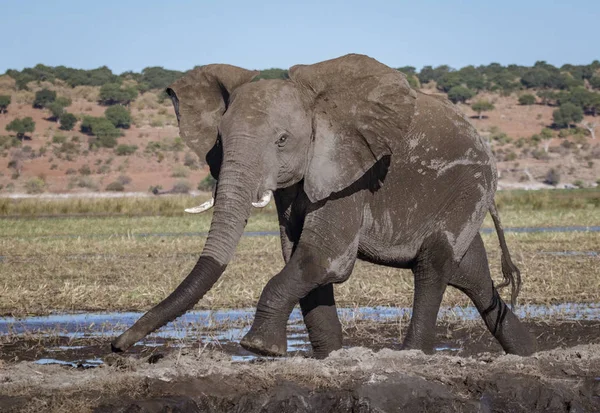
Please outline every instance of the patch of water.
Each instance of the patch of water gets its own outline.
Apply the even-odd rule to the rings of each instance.
[[[169,343],[169,347],[186,347],[197,341],[207,344],[220,345],[239,341],[249,329],[255,313],[255,309],[237,309],[233,310],[203,310],[191,311],[139,342],[135,346],[154,347],[161,347],[165,345],[162,340],[177,340]],[[6,317],[0,319],[0,335],[26,336],[32,334],[78,338],[100,337],[107,338],[117,336],[144,314],[136,312],[114,313],[95,313],[61,314],[21,318]],[[531,305],[519,306],[515,312],[521,318],[543,318],[554,317],[566,320],[600,320],[600,303],[564,303],[549,306]],[[340,319],[347,322],[366,320],[373,321],[392,322],[410,317],[412,309],[399,307],[358,307],[337,309]],[[293,310],[288,327],[288,352],[308,351],[310,346],[301,313],[297,308]],[[439,319],[472,320],[481,318],[475,307],[446,307],[440,309]],[[98,359],[59,362],[61,364],[77,367],[93,367],[103,362]],[[81,349],[87,346],[58,346],[49,350],[55,352]],[[232,360],[237,361],[253,360],[255,356],[242,354],[232,356]],[[459,351],[460,349],[441,345],[437,351]],[[48,364],[55,363],[56,359],[39,359],[38,364]]]
[[[47,358],[39,359],[34,362],[34,363],[42,365],[47,365],[56,364],[61,365],[78,368],[92,368],[100,366],[104,363],[101,359],[88,359],[81,361],[67,361],[55,359]]]

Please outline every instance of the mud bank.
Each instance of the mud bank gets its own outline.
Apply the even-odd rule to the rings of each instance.
[[[588,412],[600,410],[600,345],[583,345],[570,348],[541,352],[531,357],[480,355],[469,357],[435,355],[431,356],[415,351],[403,352],[385,349],[378,352],[360,347],[337,351],[324,361],[298,357],[276,360],[259,360],[248,363],[235,362],[221,352],[184,350],[160,358],[154,357],[137,359],[112,355],[105,367],[85,370],[41,365],[25,362],[4,366],[0,371],[0,411],[54,411],[135,412],[392,412],[398,411],[473,412]]]

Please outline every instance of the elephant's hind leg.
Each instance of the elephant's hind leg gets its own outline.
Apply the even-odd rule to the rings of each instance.
[[[314,357],[319,358],[325,358],[333,351],[340,349],[342,346],[342,328],[337,314],[337,310],[335,305],[333,284],[326,284],[313,290],[305,297],[300,300],[300,305],[313,350]]]
[[[414,291],[413,312],[407,333],[403,343],[403,349],[419,349],[426,353],[433,353],[434,349],[435,331],[437,317],[443,296],[447,286],[450,273],[455,265],[452,260],[452,253],[445,237],[437,236],[431,238],[425,242],[412,269],[414,276]]]
[[[505,352],[520,355],[529,355],[536,351],[535,339],[530,334],[524,326],[501,298],[493,284],[490,273],[487,256],[481,236],[477,234],[459,265],[458,271],[453,273],[450,284],[464,292],[471,299],[481,315],[487,327],[502,346]]]

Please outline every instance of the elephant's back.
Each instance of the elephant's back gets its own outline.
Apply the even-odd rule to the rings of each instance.
[[[373,193],[365,210],[365,227],[363,231],[364,238],[382,247],[386,245],[391,246],[390,255],[402,255],[402,263],[407,262],[417,254],[423,240],[434,233],[444,234],[449,240],[457,257],[462,255],[479,229],[493,198],[496,187],[496,170],[494,160],[490,150],[474,128],[456,106],[444,99],[419,93],[415,114],[407,134],[398,140],[382,190]]]

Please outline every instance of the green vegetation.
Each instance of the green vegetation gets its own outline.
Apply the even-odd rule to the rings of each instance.
[[[448,92],[448,99],[455,103],[459,102],[464,103],[475,95],[475,93],[469,89],[463,86],[453,86]]]
[[[11,96],[7,95],[0,95],[0,114],[6,113],[7,111],[7,109],[11,102]]]
[[[17,118],[12,121],[6,125],[5,129],[10,132],[15,132],[18,139],[23,140],[27,133],[33,133],[35,130],[35,123],[31,117],[27,117],[23,118]]]
[[[217,182],[215,178],[211,175],[209,174],[198,184],[197,189],[200,191],[211,192],[213,191],[215,187]]]
[[[33,102],[33,107],[39,109],[46,108],[50,104],[55,101],[57,97],[57,92],[46,89],[43,89],[35,93],[35,98]]]
[[[36,194],[43,193],[45,190],[46,186],[46,182],[42,179],[38,177],[36,177],[29,179],[25,184],[25,189],[28,194]]]
[[[127,105],[133,100],[137,97],[138,93],[137,89],[132,87],[123,88],[120,84],[116,83],[109,83],[104,85],[100,88],[99,97],[99,102],[104,105],[114,105],[118,104],[123,105]]]
[[[560,183],[560,174],[558,170],[554,168],[551,168],[548,172],[545,179],[545,183],[555,186],[559,183]]]
[[[60,125],[60,129],[68,131],[72,130],[77,122],[77,120],[76,116],[71,113],[66,112],[61,115],[59,119]]]
[[[490,102],[486,100],[481,100],[476,102],[470,107],[478,114],[480,120],[481,119],[482,119],[484,110],[485,111],[490,111],[494,109],[495,109],[494,105]]]
[[[118,156],[128,156],[133,154],[139,148],[135,145],[133,145],[119,144],[115,149],[115,154]]]
[[[519,104],[524,105],[532,105],[536,103],[536,99],[534,95],[530,94],[523,94],[525,95],[521,95],[518,100]]]
[[[81,125],[81,132],[98,138],[90,142],[91,146],[114,148],[117,144],[117,138],[121,136],[122,132],[114,126],[112,122],[104,117],[95,117],[87,116],[83,118]]]
[[[265,69],[260,71],[259,75],[255,78],[256,80],[263,79],[289,79],[288,70],[276,68],[271,68],[269,69]]]
[[[126,129],[130,127],[132,121],[130,111],[123,106],[119,105],[115,105],[110,107],[105,110],[105,116],[114,126],[118,128],[122,128]]]
[[[583,111],[581,108],[570,102],[568,102],[561,105],[558,109],[553,112],[553,120],[555,125],[559,128],[570,128],[571,124],[575,124],[579,122],[583,119]]]

